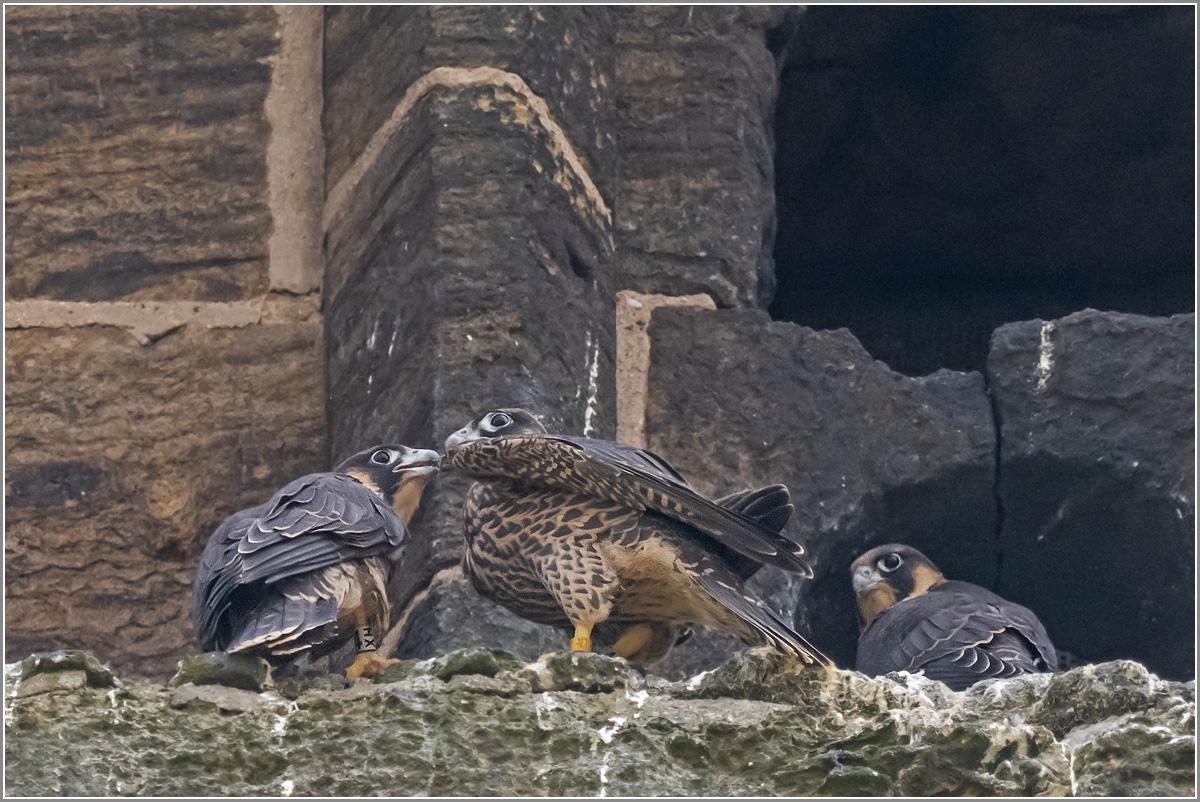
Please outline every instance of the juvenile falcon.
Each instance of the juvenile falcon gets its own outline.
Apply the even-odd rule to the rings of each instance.
[[[388,555],[404,541],[405,527],[417,509],[426,482],[439,468],[438,452],[385,444],[353,455],[332,472],[308,474],[288,484],[264,504],[231,515],[212,535],[201,557],[194,586],[193,619],[199,641],[206,651],[246,652],[264,657],[273,665],[285,664],[306,652],[316,659],[356,637],[359,654],[346,676],[372,676],[391,661],[381,658],[376,650],[391,616],[385,588],[391,564]]]
[[[574,627],[571,651],[591,651],[592,628],[609,622],[629,626],[612,648],[620,656],[647,662],[663,657],[689,624],[727,631],[751,645],[769,644],[810,664],[830,662],[772,610],[746,592],[741,581],[764,563],[811,575],[800,545],[779,533],[792,510],[782,485],[725,498],[725,507],[699,494],[662,457],[623,444],[581,437],[550,435],[531,413],[518,408],[488,411],[446,440],[446,464],[476,479],[463,506],[467,545],[463,567],[478,592],[525,618],[548,625]]]
[[[906,545],[887,544],[866,552],[852,564],[851,571],[863,627],[858,646],[856,669],[873,677],[893,671],[921,672],[959,692],[984,679],[1057,670],[1057,654],[1041,622],[1031,611],[972,583],[947,580],[924,554]]]

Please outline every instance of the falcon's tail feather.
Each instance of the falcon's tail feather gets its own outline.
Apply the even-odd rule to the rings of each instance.
[[[790,493],[785,485],[777,484],[754,490],[746,490],[731,494],[716,500],[716,504],[755,520],[764,527],[775,532],[781,532],[794,511],[794,506],[790,502]]]
[[[721,580],[719,571],[709,572],[699,571],[696,575],[697,583],[726,609],[736,615],[749,630],[741,634],[742,639],[757,645],[769,645],[784,653],[789,654],[809,664],[833,666],[833,662],[792,628],[769,606],[728,582]]]
[[[332,598],[315,598],[311,600],[302,597],[281,594],[263,604],[225,650],[232,653],[257,648],[264,648],[272,654],[290,654],[313,646],[304,636],[318,628],[336,621],[338,616],[337,601]]]

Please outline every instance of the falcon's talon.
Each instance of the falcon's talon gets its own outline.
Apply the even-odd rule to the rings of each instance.
[[[614,644],[612,648],[615,655],[622,658],[628,659],[647,645],[654,633],[652,628],[649,624],[639,623],[626,630]]]
[[[399,659],[381,657],[376,651],[367,651],[359,654],[352,665],[346,669],[346,676],[349,681],[361,678],[369,679],[374,677],[386,667],[400,663]]]

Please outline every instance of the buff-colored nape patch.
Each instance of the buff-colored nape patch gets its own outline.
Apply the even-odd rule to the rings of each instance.
[[[350,476],[364,485],[373,492],[382,497],[384,495],[381,490],[371,477],[366,472],[356,469],[351,469],[346,471],[346,475]]]
[[[910,598],[920,595],[935,587],[945,581],[943,575],[935,569],[926,565],[918,565],[912,570],[913,584],[913,589],[909,595]]]

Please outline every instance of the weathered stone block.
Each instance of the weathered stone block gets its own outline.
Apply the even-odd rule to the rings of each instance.
[[[9,659],[36,651],[67,647],[89,649],[117,668],[164,677],[194,644],[189,617],[194,564],[212,531],[228,514],[263,501],[287,481],[324,465],[321,323],[315,319],[300,323],[255,325],[237,329],[206,329],[191,325],[144,348],[119,329],[103,327],[6,331],[6,516],[7,646]]]
[[[929,555],[949,576],[989,586],[995,577],[994,429],[982,376],[944,371],[922,378],[908,378],[873,360],[848,331],[817,332],[794,324],[771,322],[764,311],[660,309],[653,313],[650,329],[651,350],[646,428],[649,447],[676,465],[702,491],[715,495],[776,483],[788,485],[796,510],[786,532],[807,545],[816,577],[807,583],[780,571],[761,571],[750,586],[789,614],[794,603],[797,627],[840,665],[852,665],[857,636],[855,603],[848,568],[853,559],[872,546],[895,541],[909,543]],[[707,641],[699,636],[679,650],[707,654]]]
[[[6,284],[8,299],[39,297],[65,300],[166,299],[225,301],[262,294],[268,288],[267,245],[272,222],[267,202],[266,156],[270,127],[263,106],[271,81],[270,60],[278,49],[276,11],[264,6],[206,8],[106,6],[84,7],[27,6],[6,12]]]
[[[1000,425],[999,497],[1002,508],[1000,590],[1036,610],[1059,647],[1090,659],[1136,658],[1167,677],[1191,677],[1194,668],[1195,532],[1194,315],[1154,318],[1086,310],[1058,320],[1021,322],[999,328],[993,338],[987,371]]]
[[[38,653],[30,655],[19,663],[19,678],[23,682],[39,674],[51,674],[59,672],[81,672],[84,676],[87,684],[92,687],[111,687],[116,684],[112,672],[90,652],[81,650],[61,650],[50,653]]]
[[[484,600],[462,576],[461,571],[454,570],[454,578],[408,600],[406,606],[408,618],[398,636],[395,655],[420,659],[431,658],[445,652],[449,643],[456,648],[484,648],[501,647],[527,660],[566,648],[571,633],[527,622],[500,606]],[[436,530],[447,530],[445,538],[457,534],[450,526],[443,524]],[[415,574],[421,567],[406,561],[403,566]],[[460,495],[450,496],[446,506],[458,504]],[[428,535],[427,527],[423,527],[415,534],[424,540]],[[459,524],[460,516],[454,515],[453,524]],[[443,560],[457,562],[452,555]],[[436,544],[449,551],[450,545]]]
[[[547,103],[579,153],[580,159],[606,196],[610,191],[615,145],[612,117],[613,27],[612,10],[602,7],[331,6],[326,8],[324,125],[326,133],[327,181],[332,188],[367,147],[368,142],[420,77],[438,67],[489,67],[517,74]]]
[[[209,685],[220,685],[258,692],[270,686],[269,664],[263,658],[243,653],[208,652],[190,656],[180,661],[177,670],[167,683],[169,687],[188,685],[198,686]]]
[[[776,86],[775,64],[764,39],[770,13],[764,9],[716,7],[626,7],[616,9],[616,100],[620,154],[614,202],[616,241],[620,253],[617,288],[673,295],[708,293],[722,306],[764,306],[773,292],[774,188],[772,120]]]
[[[543,415],[549,428],[611,438],[615,428],[614,325],[610,212],[561,120],[570,109],[554,108],[518,76],[491,67],[471,69],[439,67],[405,89],[401,111],[393,114],[330,192],[327,214],[327,328],[331,456],[335,461],[372,442],[389,441],[438,448],[446,436],[487,408],[518,405]],[[399,620],[405,621],[398,656],[423,656],[458,645],[498,646],[525,652],[544,646],[550,631],[513,618],[512,625],[528,635],[518,643],[485,624],[496,612],[465,585],[451,595],[459,608],[438,611],[443,590],[428,593],[416,618],[405,609],[409,600],[428,586],[434,575],[457,564],[462,554],[461,505],[466,482],[445,476],[428,493],[391,586]],[[327,133],[336,140],[342,127],[327,113]]]

